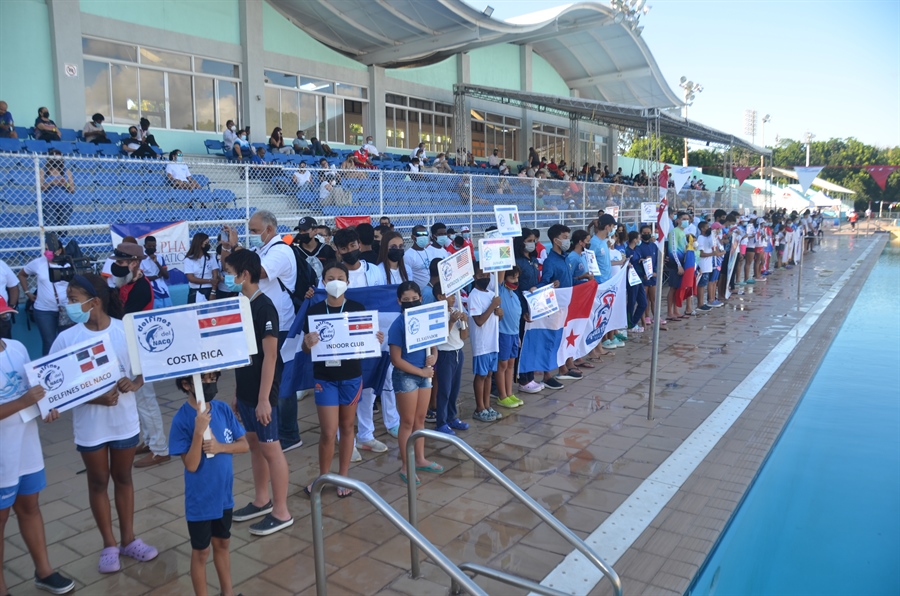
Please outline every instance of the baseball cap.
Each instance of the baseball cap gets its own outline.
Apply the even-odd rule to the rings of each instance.
[[[141,260],[146,257],[143,247],[137,244],[122,242],[114,249],[113,256],[116,259],[136,259]]]
[[[10,313],[16,313],[17,311],[13,308],[9,306],[6,300],[2,297],[0,297],[0,315]]]
[[[724,226],[717,222],[713,222],[711,225],[711,229],[722,229]]]
[[[465,225],[461,227],[460,231],[464,233],[469,232],[470,232],[470,230],[469,226],[465,226]]]
[[[616,220],[611,214],[605,213],[599,217],[598,222],[598,226],[602,228],[609,225],[616,225]]]
[[[307,216],[300,219],[297,226],[293,229],[300,231],[310,230],[318,225],[316,220],[312,217]]]

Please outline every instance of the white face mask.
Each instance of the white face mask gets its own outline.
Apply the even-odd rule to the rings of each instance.
[[[346,291],[348,283],[340,280],[330,280],[325,286],[326,292],[331,296],[335,298],[341,297]]]

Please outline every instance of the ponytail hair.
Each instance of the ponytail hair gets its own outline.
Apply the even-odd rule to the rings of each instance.
[[[109,287],[104,277],[94,274],[87,274],[83,276],[77,276],[74,282],[85,289],[89,295],[95,296],[101,300],[103,310],[112,318],[121,319],[124,315],[124,309],[117,289]],[[85,283],[78,283],[78,277],[80,277],[92,287],[89,289],[84,287]]]

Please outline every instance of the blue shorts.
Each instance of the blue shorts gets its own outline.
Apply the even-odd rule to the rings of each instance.
[[[498,361],[506,361],[517,357],[519,353],[519,339],[518,335],[499,333],[499,350]]]
[[[487,376],[498,370],[498,353],[494,352],[473,357],[473,371],[476,376]]]
[[[93,446],[86,446],[76,445],[76,450],[79,452],[93,452],[105,448],[121,450],[137,447],[139,443],[139,433],[130,438],[103,443]]]
[[[719,268],[715,268],[710,274],[709,281],[713,283],[718,281],[721,271]]]
[[[14,486],[0,488],[0,510],[7,509],[13,505],[18,495],[31,495],[39,492],[47,486],[44,468],[39,471],[19,477],[17,484]]]
[[[682,275],[677,275],[677,268],[670,270],[668,278],[668,286],[671,288],[676,288],[676,289],[681,287]]]
[[[153,308],[156,309],[164,308],[173,306],[172,300],[170,296],[164,297],[159,297],[154,294],[154,301]]]
[[[656,283],[657,277],[653,277],[648,279],[647,279],[642,282],[644,287],[655,287]]]
[[[357,404],[363,388],[362,377],[341,381],[328,381],[315,379],[314,397],[316,406],[349,406]]]
[[[702,273],[699,279],[697,284],[698,288],[701,287],[706,287],[708,284],[710,280],[710,273]]]
[[[239,416],[247,433],[251,432],[256,434],[259,442],[264,443],[269,443],[279,441],[278,428],[278,411],[277,407],[272,407],[270,424],[264,426],[257,420],[256,416],[255,407],[245,403],[241,400],[237,400],[238,410]]]
[[[416,392],[420,389],[430,389],[432,386],[432,379],[411,374],[401,371],[395,367],[393,370],[391,378],[395,394]]]

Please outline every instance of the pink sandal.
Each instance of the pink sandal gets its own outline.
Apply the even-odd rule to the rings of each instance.
[[[98,572],[102,574],[114,573],[120,571],[120,565],[119,556],[120,552],[118,547],[105,547],[101,552],[98,567]]]
[[[143,562],[150,561],[158,556],[158,550],[151,546],[145,544],[140,538],[136,538],[132,543],[125,547],[120,547],[120,552],[122,555],[130,557]]]

